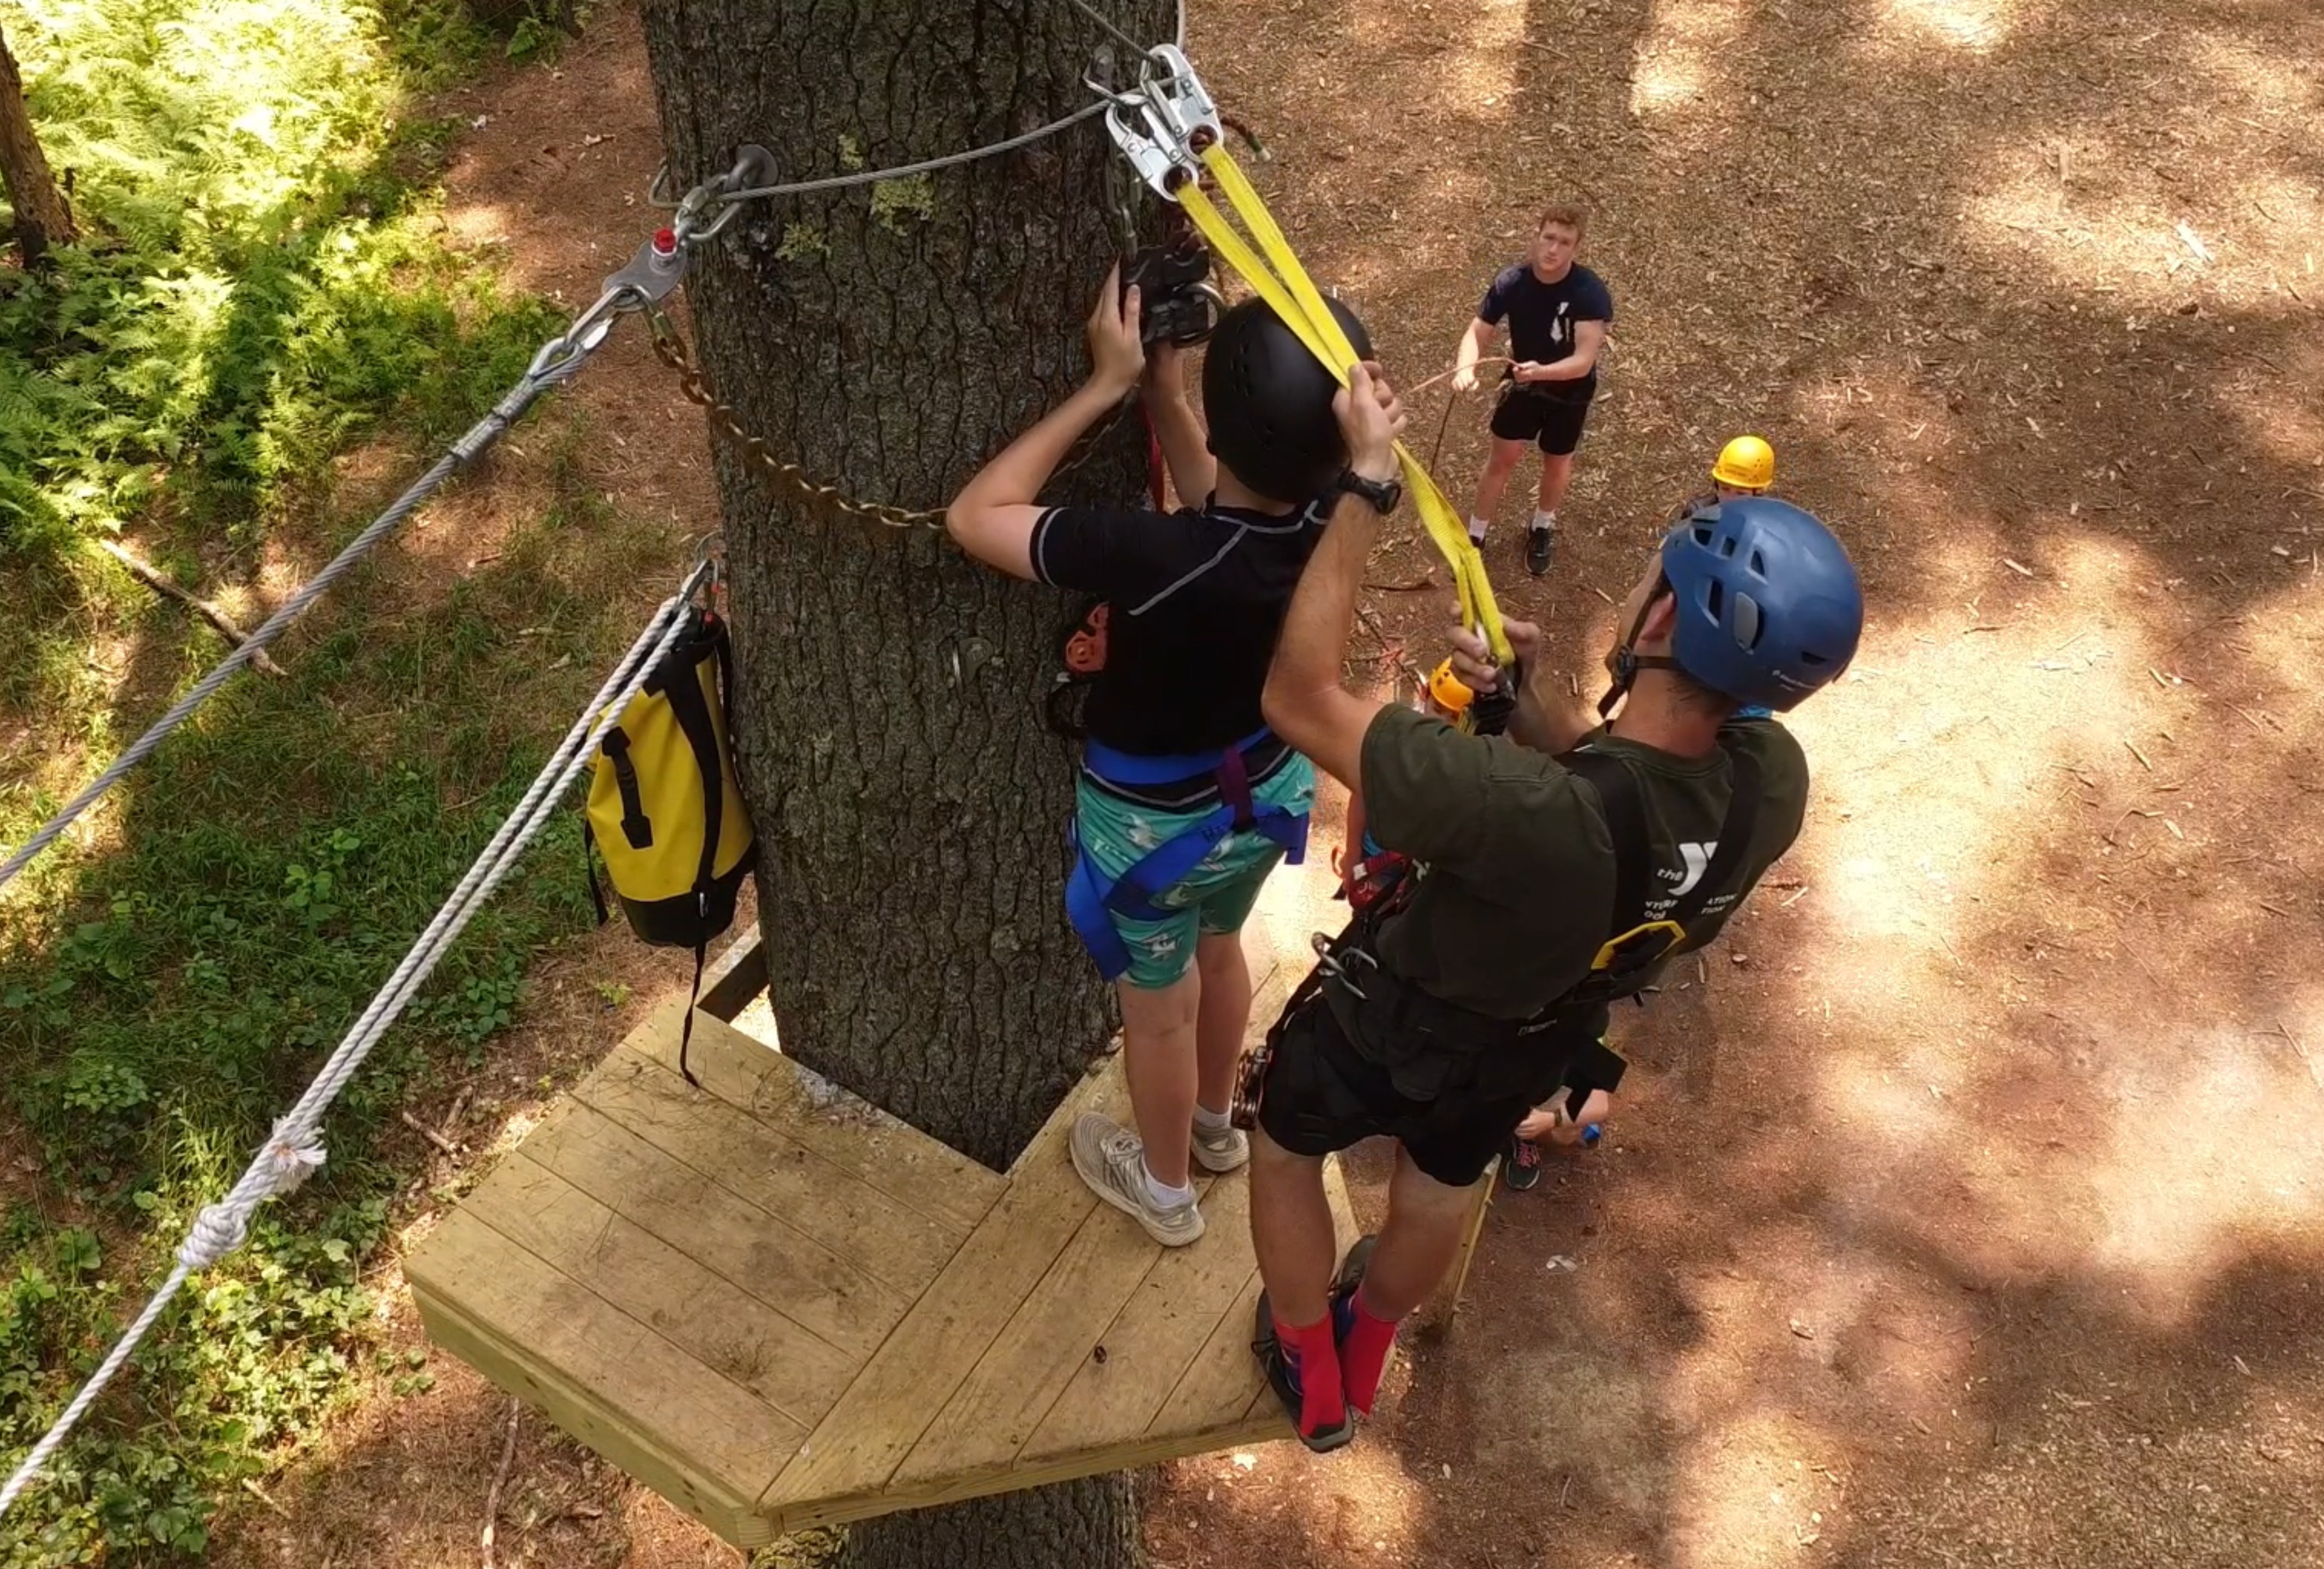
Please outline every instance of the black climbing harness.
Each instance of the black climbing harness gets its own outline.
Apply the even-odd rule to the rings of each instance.
[[[1733,903],[1747,862],[1759,807],[1761,775],[1755,757],[1729,747],[1733,789],[1715,846],[1675,896],[1656,898],[1656,872],[1640,786],[1629,766],[1617,754],[1583,749],[1562,754],[1558,760],[1597,789],[1616,854],[1616,875],[1605,939],[1582,981],[1527,1019],[1498,1019],[1438,998],[1382,967],[1377,956],[1381,928],[1406,910],[1426,870],[1406,864],[1379,895],[1368,900],[1337,937],[1314,937],[1317,964],[1292,994],[1259,1049],[1246,1060],[1231,1108],[1239,1126],[1255,1127],[1268,1070],[1289,1022],[1319,998],[1331,1008],[1356,1052],[1388,1073],[1399,1095],[1425,1103],[1449,1092],[1482,1100],[1521,1094],[1536,1100],[1563,1087],[1569,1112],[1578,1114],[1592,1091],[1617,1089],[1627,1064],[1600,1040],[1603,1010],[1613,1001],[1640,995],[1707,909]]]

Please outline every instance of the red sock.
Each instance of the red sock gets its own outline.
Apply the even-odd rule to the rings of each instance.
[[[1293,1327],[1277,1316],[1273,1324],[1287,1365],[1299,1384],[1303,1395],[1299,1426],[1301,1432],[1311,1436],[1340,1426],[1346,1419],[1340,1362],[1329,1312],[1314,1324]]]
[[[1379,1318],[1366,1306],[1360,1288],[1353,1293],[1352,1312],[1346,1332],[1339,1345],[1342,1386],[1346,1401],[1361,1417],[1369,1418],[1394,1344],[1399,1321]]]

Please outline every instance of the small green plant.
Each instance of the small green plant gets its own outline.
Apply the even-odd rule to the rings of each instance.
[[[620,982],[601,981],[593,983],[593,990],[606,1008],[610,1010],[618,1009],[628,1001],[632,994],[632,988]]]
[[[0,267],[0,598],[14,616],[0,646],[0,708],[68,759],[118,752],[165,694],[217,657],[211,633],[88,565],[78,540],[136,522],[161,558],[189,575],[283,533],[290,559],[333,549],[368,512],[332,496],[334,460],[365,438],[414,454],[454,437],[521,372],[558,317],[443,244],[433,180],[452,127],[410,116],[410,96],[452,85],[492,51],[455,0],[91,0],[6,14],[51,156],[72,170],[88,240],[40,278]],[[231,684],[117,796],[120,831],[88,850],[60,845],[0,910],[0,1114],[38,1144],[52,1191],[45,1205],[0,1204],[0,1458],[19,1456],[45,1430],[164,1270],[191,1217],[235,1180],[252,1149],[352,1025],[521,793],[553,736],[633,630],[599,582],[579,583],[546,525],[512,534],[505,563],[440,601],[383,600],[358,573],[302,622],[290,680]],[[24,1507],[0,1522],[0,1569],[180,1563],[205,1552],[217,1502],[290,1452],[344,1399],[374,1354],[378,1306],[361,1282],[384,1236],[398,1175],[373,1154],[377,1132],[414,1088],[480,1057],[516,1011],[527,957],[589,918],[579,877],[512,878],[330,1112],[327,1167],[306,1189],[262,1211],[244,1249],[191,1283]],[[19,843],[72,783],[14,753],[0,759],[0,844]],[[560,503],[631,576],[659,569],[666,540],[575,494]],[[91,660],[88,628],[138,653],[159,685],[148,692]],[[579,863],[578,828],[561,823],[536,854],[559,871]],[[559,669],[512,633],[555,626]],[[433,1375],[402,1361],[382,1376],[419,1394]]]

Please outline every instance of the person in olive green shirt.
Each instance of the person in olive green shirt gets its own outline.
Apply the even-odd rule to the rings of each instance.
[[[1598,1045],[1606,1009],[1573,999],[1615,938],[1649,938],[1649,965],[1628,972],[1628,995],[1651,977],[1651,964],[1709,942],[1797,833],[1805,811],[1809,770],[1792,734],[1768,721],[1734,722],[1746,705],[1787,709],[1843,672],[1861,634],[1861,595],[1845,552],[1823,525],[1789,503],[1743,497],[1696,511],[1672,530],[1622,605],[1604,728],[1567,709],[1540,660],[1538,631],[1518,623],[1506,628],[1525,676],[1508,735],[1487,738],[1345,688],[1341,678],[1357,595],[1379,515],[1356,495],[1343,497],[1292,602],[1262,700],[1274,730],[1365,799],[1372,835],[1414,860],[1406,901],[1351,928],[1276,1029],[1258,1093],[1250,1219],[1265,1289],[1256,1352],[1304,1442],[1319,1450],[1343,1444],[1371,1406],[1401,1318],[1430,1296],[1453,1260],[1474,1185],[1529,1111],[1563,1089],[1577,1125],[1605,1115],[1619,1063]],[[1333,1230],[1322,1181],[1321,1158],[1376,1133],[1400,1142],[1385,1226],[1333,1278]],[[1359,478],[1392,477],[1402,406],[1370,367],[1358,367],[1337,404]],[[1463,641],[1462,678],[1483,691],[1499,681],[1473,636]]]

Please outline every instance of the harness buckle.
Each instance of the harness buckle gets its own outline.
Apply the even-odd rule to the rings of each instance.
[[[1091,80],[1084,83],[1111,104],[1104,116],[1111,134],[1142,180],[1162,198],[1172,200],[1179,185],[1201,178],[1200,152],[1221,140],[1224,131],[1217,107],[1182,51],[1174,44],[1158,44],[1141,60],[1138,88],[1124,92]]]
[[[1657,962],[1686,937],[1685,929],[1676,922],[1665,919],[1646,922],[1605,942],[1591,964],[1592,973],[1629,974]]]

